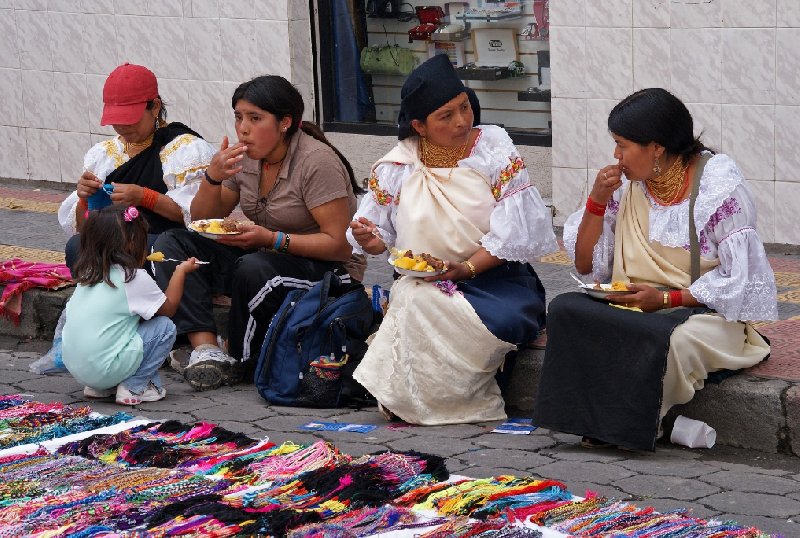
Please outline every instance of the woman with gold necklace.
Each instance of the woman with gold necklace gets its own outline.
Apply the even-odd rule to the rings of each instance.
[[[770,347],[749,322],[777,319],[776,284],[756,227],[756,207],[744,176],[729,156],[711,152],[694,136],[692,117],[683,103],[664,89],[652,88],[638,91],[617,104],[609,115],[608,126],[615,145],[614,157],[618,162],[599,170],[584,209],[567,218],[564,228],[564,244],[578,271],[590,282],[625,282],[629,293],[606,297],[610,303],[595,300],[579,292],[560,295],[548,305],[548,343],[533,423],[556,430],[583,435],[582,445],[589,448],[612,445],[641,450],[654,450],[662,419],[673,405],[687,403],[713,371],[746,369],[768,356]]]
[[[530,180],[522,158],[503,128],[489,125],[474,126],[469,94],[445,55],[436,55],[411,73],[402,87],[398,145],[374,165],[369,182],[370,192],[365,196],[350,227],[351,243],[356,251],[379,255],[389,247],[427,253],[446,261],[444,274],[423,278],[403,276],[392,285],[388,313],[353,377],[375,396],[385,417],[396,416],[410,423],[430,425],[505,419],[504,403],[495,376],[508,353],[534,338],[544,324],[545,302],[544,287],[528,262],[558,249],[547,208]]]
[[[65,232],[72,236],[66,246],[66,263],[70,268],[75,264],[79,250],[79,233],[90,204],[99,208],[110,203],[138,207],[149,224],[148,251],[158,235],[168,229],[185,227],[190,221],[189,207],[214,153],[214,148],[188,127],[178,122],[166,123],[166,107],[159,94],[157,79],[147,67],[125,63],[118,67],[108,76],[103,89],[104,104],[101,125],[111,125],[118,136],[95,144],[84,157],[83,172],[78,181],[76,191],[62,203],[59,213],[59,221]],[[105,183],[106,190],[113,190],[107,197],[102,190]]]

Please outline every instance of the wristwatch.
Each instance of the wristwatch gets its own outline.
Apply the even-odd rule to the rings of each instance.
[[[212,179],[208,173],[207,169],[205,169],[204,172],[204,176],[206,181],[212,185],[217,186],[218,186],[222,185],[223,181],[219,181]]]

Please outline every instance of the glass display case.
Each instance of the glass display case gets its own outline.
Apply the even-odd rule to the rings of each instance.
[[[318,45],[318,85],[321,97],[323,123],[325,130],[395,135],[400,102],[400,89],[406,76],[416,65],[435,54],[447,54],[466,86],[474,89],[480,101],[482,123],[503,125],[517,144],[550,145],[549,6],[549,0],[532,0],[513,2],[490,0],[476,0],[455,2],[379,0],[321,0],[316,2]]]

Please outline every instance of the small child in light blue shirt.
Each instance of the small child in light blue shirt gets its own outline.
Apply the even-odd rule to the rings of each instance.
[[[183,292],[185,274],[194,271],[199,267],[192,258],[178,265],[164,293],[142,267],[147,254],[147,223],[135,207],[125,207],[113,205],[90,213],[81,233],[81,252],[73,276],[79,285],[66,306],[66,320],[63,331],[63,362],[70,374],[84,386],[84,396],[91,398],[116,397],[116,403],[124,405],[137,405],[142,402],[161,400],[166,394],[158,373],[175,340],[176,329],[169,317],[175,313]]]

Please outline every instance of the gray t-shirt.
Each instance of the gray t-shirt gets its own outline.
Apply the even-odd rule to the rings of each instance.
[[[299,130],[293,136],[274,185],[270,192],[263,194],[259,192],[261,173],[261,163],[245,156],[242,162],[243,170],[225,181],[223,186],[240,193],[239,204],[245,216],[257,224],[274,231],[278,230],[291,234],[311,234],[320,232],[320,228],[310,210],[333,200],[347,197],[349,218],[356,212],[357,203],[348,174],[342,162],[330,147]],[[365,256],[355,254],[343,265],[354,279],[362,280],[366,264]]]

